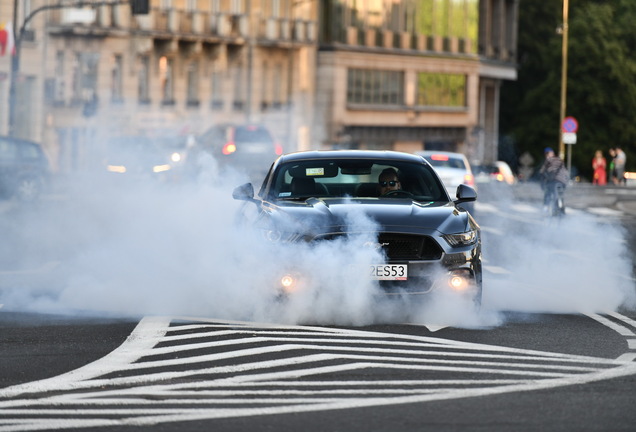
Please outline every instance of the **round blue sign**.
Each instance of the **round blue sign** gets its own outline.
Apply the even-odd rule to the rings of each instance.
[[[562,127],[563,132],[575,133],[578,129],[578,124],[577,120],[573,117],[567,117],[563,120]]]

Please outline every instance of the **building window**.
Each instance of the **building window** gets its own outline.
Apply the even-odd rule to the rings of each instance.
[[[222,82],[223,76],[219,68],[217,63],[212,63],[211,80],[211,108],[215,110],[219,110],[223,109],[224,103],[223,104]]]
[[[87,53],[76,53],[75,60],[73,67],[73,101],[83,103],[95,99],[97,95],[97,82],[98,72],[99,54]]]
[[[325,18],[321,20],[322,31],[321,36],[327,42],[338,41],[347,42],[346,32],[348,27],[358,28],[358,41],[362,44],[365,30],[375,30],[376,43],[378,47],[382,39],[380,35],[389,30],[396,34],[405,33],[423,35],[429,38],[439,37],[447,39],[445,48],[450,49],[450,39],[457,39],[460,52],[476,53],[479,22],[479,0],[326,0],[320,2],[320,13]],[[398,39],[394,38],[394,44]]]
[[[404,105],[404,71],[398,71],[375,70],[361,69],[349,69],[347,80],[347,103],[360,104],[387,105],[396,105],[400,106]]]
[[[162,105],[175,105],[174,94],[174,59],[164,56],[162,56],[159,61],[159,72],[161,91],[161,101]]]
[[[269,94],[270,72],[269,66],[268,62],[263,62],[261,78],[262,78],[261,85],[261,110],[264,111],[268,109],[271,104]]]
[[[146,104],[150,103],[150,94],[149,90],[150,86],[149,84],[150,80],[150,58],[147,54],[139,57],[140,64],[138,76],[138,99],[141,104]]]
[[[189,63],[187,69],[187,97],[186,102],[187,106],[192,107],[198,107],[200,102],[199,101],[199,79],[198,62],[194,61]]]
[[[437,107],[466,107],[467,103],[466,94],[466,89],[467,79],[466,75],[458,74],[424,73],[418,73],[417,78],[417,86],[416,105],[420,106]]]
[[[245,87],[244,72],[241,61],[239,61],[232,67],[233,91],[233,97],[232,108],[236,111],[242,111],[245,107]]]
[[[49,101],[55,104],[62,104],[65,100],[65,83],[66,75],[65,60],[66,56],[64,51],[60,50],[56,52],[55,61],[55,67],[54,71],[56,75],[52,78],[49,96]]]
[[[284,99],[284,89],[283,84],[285,79],[284,74],[283,64],[279,63],[275,65],[275,69],[272,83],[273,87],[273,101],[272,106],[276,109],[280,109],[283,105]]]
[[[120,54],[115,54],[113,57],[113,62],[111,74],[111,102],[116,103],[121,103],[123,100],[123,56]]]

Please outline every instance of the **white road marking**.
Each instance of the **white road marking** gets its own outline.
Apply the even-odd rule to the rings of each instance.
[[[379,406],[483,396],[512,392],[553,388],[636,374],[636,363],[622,359],[608,359],[462,342],[431,337],[305,326],[281,326],[193,319],[193,324],[181,324],[184,319],[144,318],[123,345],[107,356],[87,366],[57,377],[0,390],[0,431],[60,430],[93,427],[152,425],[169,422]],[[372,374],[374,370],[399,370],[403,380],[382,380],[387,374]],[[343,374],[368,379],[333,379]],[[435,379],[421,379],[429,375]]]
[[[588,207],[586,210],[587,212],[598,216],[609,217],[621,217],[623,214],[623,212],[619,210],[616,210],[604,207]]]
[[[632,362],[636,360],[636,353],[627,353],[618,357],[617,361],[618,360],[626,362]]]
[[[622,321],[636,329],[636,321],[631,319],[630,318],[618,313],[614,312],[608,312],[608,315],[612,316],[617,319]]]
[[[636,334],[628,328],[616,323],[615,323],[608,319],[598,314],[589,313],[591,314],[585,314],[585,315],[597,321],[607,327],[613,330],[622,336],[628,337],[632,336],[636,336]]]

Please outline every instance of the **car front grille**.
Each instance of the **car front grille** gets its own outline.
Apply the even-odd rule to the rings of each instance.
[[[404,234],[384,233],[380,233],[379,238],[379,243],[383,245],[384,250],[389,260],[437,260],[441,258],[443,252],[441,248],[435,240],[427,236]]]
[[[402,260],[440,260],[443,254],[443,250],[435,240],[428,236],[408,234],[390,233],[379,233],[378,238],[378,243],[366,242],[365,246],[380,248],[383,250],[389,260],[397,261]],[[311,241],[315,242],[322,241],[330,241],[343,238],[347,236],[345,233],[339,232],[304,237],[305,241]]]

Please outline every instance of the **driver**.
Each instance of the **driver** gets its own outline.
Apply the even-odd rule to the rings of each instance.
[[[400,182],[398,178],[397,171],[393,168],[387,168],[383,170],[379,176],[379,187],[381,196],[393,191],[401,190],[401,186]]]

